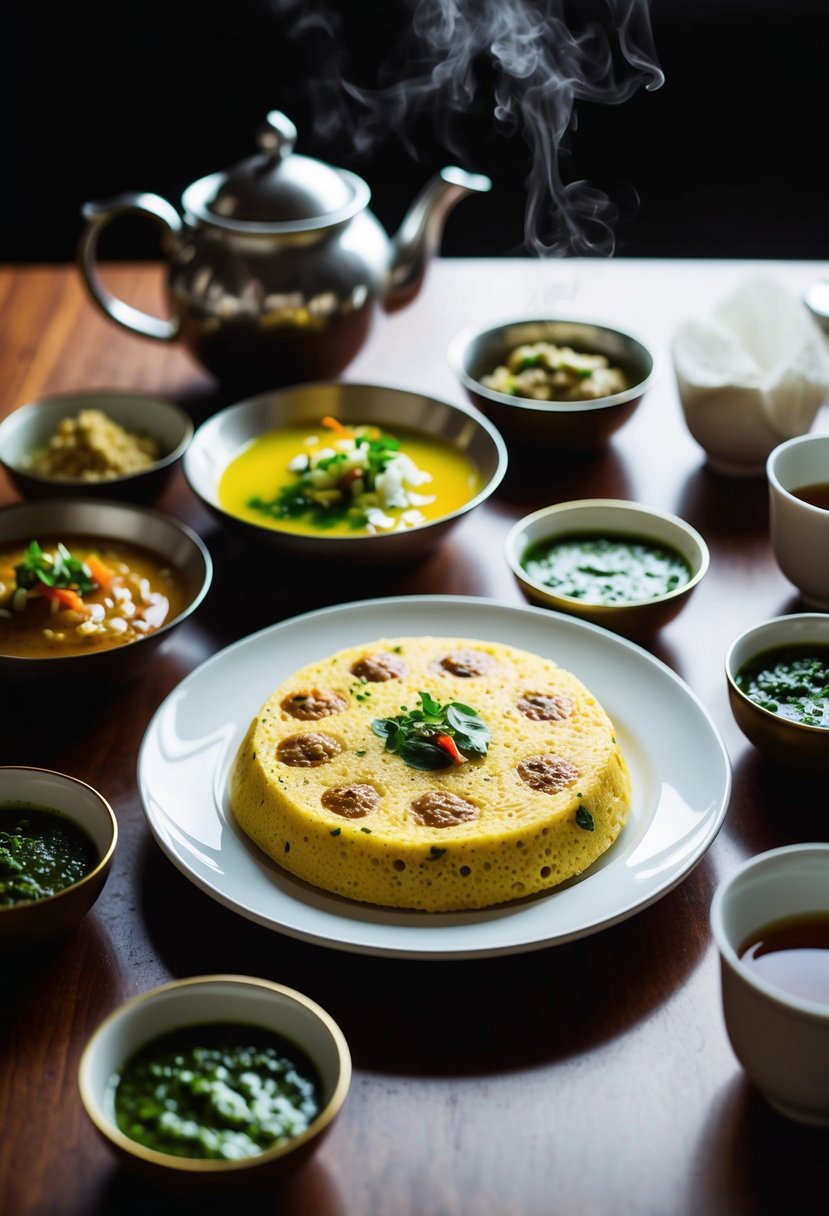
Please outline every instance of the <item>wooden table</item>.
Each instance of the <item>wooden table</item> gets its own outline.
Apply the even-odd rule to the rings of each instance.
[[[707,307],[753,268],[775,275],[798,292],[826,269],[814,263],[532,261],[441,261],[413,306],[381,324],[347,378],[397,384],[460,399],[443,354],[459,326],[515,314],[561,310],[611,318],[647,332],[666,352],[663,374],[636,414],[603,452],[566,460],[542,458],[511,469],[503,489],[424,563],[404,571],[354,575],[344,588],[323,575],[297,588],[263,573],[253,602],[239,601],[222,583],[231,548],[179,479],[159,505],[199,529],[216,558],[216,582],[205,604],[140,681],[114,694],[94,689],[71,705],[45,688],[5,701],[0,762],[51,766],[99,787],[115,808],[122,833],[113,872],[94,910],[70,936],[48,948],[4,960],[0,1073],[0,1211],[5,1216],[191,1211],[186,1202],[167,1202],[121,1172],[84,1117],[75,1082],[80,1051],[100,1020],[123,1000],[174,977],[226,971],[259,975],[299,988],[324,1005],[342,1026],[354,1052],[354,1084],[340,1120],[318,1155],[296,1178],[254,1210],[295,1216],[574,1216],[706,1216],[825,1211],[825,1133],[786,1122],[752,1092],[729,1046],[721,1016],[718,965],[707,921],[714,886],[746,856],[789,842],[827,839],[825,789],[769,766],[742,737],[729,714],[722,668],[725,649],[743,627],[799,606],[770,553],[765,480],[733,481],[712,476],[684,426],[666,348],[676,324],[692,306]],[[712,552],[712,569],[684,612],[648,648],[682,677],[710,710],[733,761],[734,788],[726,823],[705,858],[674,891],[635,917],[591,937],[533,953],[448,963],[367,957],[309,945],[245,921],[201,893],[162,854],[147,830],[136,788],[136,754],[150,716],[178,681],[226,643],[300,611],[369,595],[452,592],[523,602],[500,553],[511,521],[546,502],[596,494],[636,499],[679,513],[704,533]],[[131,337],[93,311],[72,268],[40,267],[0,273],[0,409],[9,410],[44,393],[102,387],[141,388],[187,402],[198,421],[228,400],[181,350]],[[158,304],[160,276],[155,267],[112,267],[111,284],[143,308]]]

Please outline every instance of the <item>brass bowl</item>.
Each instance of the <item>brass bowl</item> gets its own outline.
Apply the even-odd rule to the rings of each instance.
[[[589,449],[603,445],[633,414],[658,373],[656,352],[640,337],[608,325],[582,319],[549,318],[545,319],[512,319],[484,329],[470,328],[456,335],[448,349],[448,363],[473,404],[493,422],[508,441],[548,449]],[[620,367],[627,375],[631,385],[625,391],[591,401],[536,401],[501,393],[485,386],[481,378],[495,370],[517,346],[538,341],[570,346],[580,352],[606,355],[612,366]]]
[[[194,433],[194,426],[189,416],[176,404],[158,397],[112,390],[96,390],[42,398],[16,408],[0,424],[0,463],[22,497],[30,499],[69,497],[100,498],[149,504],[158,499],[169,483]],[[32,453],[46,445],[64,419],[76,417],[82,409],[97,409],[130,433],[150,436],[158,443],[160,454],[157,460],[140,471],[94,481],[77,478],[67,479],[37,474],[30,466]]]
[[[521,519],[513,526],[505,541],[505,555],[512,572],[527,598],[538,605],[580,617],[634,640],[646,639],[676,617],[706,573],[710,559],[707,545],[699,533],[679,517],[639,503],[610,499],[584,499],[545,507]],[[632,536],[664,544],[679,552],[689,565],[692,578],[683,586],[666,594],[637,602],[611,605],[591,603],[561,594],[530,577],[522,564],[529,548],[542,541],[585,533],[612,536]]]
[[[730,706],[737,725],[750,742],[775,762],[808,774],[825,777],[829,776],[829,728],[806,725],[785,718],[753,701],[737,686],[736,677],[746,664],[768,651],[814,643],[822,647],[829,647],[829,615],[821,613],[804,613],[772,618],[750,628],[738,636],[731,644],[725,658],[725,670]]]
[[[117,822],[109,803],[89,785],[71,776],[42,768],[3,766],[0,770],[0,806],[24,807],[28,805],[55,811],[66,816],[86,831],[98,851],[99,860],[94,868],[79,881],[49,896],[33,901],[0,908],[0,948],[13,948],[50,940],[68,931],[89,911],[101,892],[109,874],[118,838]]]
[[[175,981],[140,995],[115,1010],[95,1031],[84,1051],[79,1068],[78,1080],[83,1106],[99,1134],[126,1167],[167,1190],[197,1192],[260,1190],[295,1170],[316,1150],[344,1103],[350,1085],[351,1059],[345,1036],[329,1014],[302,993],[264,979],[233,975],[206,975]],[[322,1110],[306,1130],[285,1143],[254,1156],[228,1160],[180,1157],[143,1146],[120,1131],[115,1120],[112,1078],[136,1050],[172,1029],[211,1023],[246,1023],[275,1032],[301,1048],[316,1065],[322,1085]]]
[[[188,600],[186,609],[154,632],[125,645],[86,654],[27,658],[0,654],[0,678],[21,682],[32,680],[79,682],[102,680],[108,683],[118,683],[135,678],[144,673],[153,656],[171,642],[173,633],[200,605],[208,591],[212,578],[212,560],[206,546],[195,533],[173,517],[149,507],[105,500],[64,498],[21,503],[0,509],[0,547],[27,543],[40,537],[81,535],[87,537],[124,541],[147,549],[175,568],[186,582]]]
[[[475,411],[418,393],[377,385],[319,383],[280,390],[256,396],[220,411],[199,427],[184,459],[184,474],[193,492],[220,523],[244,539],[287,556],[323,561],[373,563],[404,562],[427,554],[463,518],[493,494],[507,470],[506,446],[495,428]],[[374,535],[332,536],[326,534],[300,535],[244,521],[224,509],[218,499],[218,487],[223,472],[243,447],[264,432],[295,425],[317,426],[327,414],[346,424],[375,424],[421,431],[454,444],[476,465],[483,485],[477,494],[457,509],[437,519],[405,531]]]

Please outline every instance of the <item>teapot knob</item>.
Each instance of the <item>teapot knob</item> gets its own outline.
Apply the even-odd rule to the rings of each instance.
[[[282,111],[273,110],[267,113],[265,122],[259,128],[257,138],[260,149],[266,153],[271,160],[276,161],[282,159],[293,151],[298,134],[296,126]]]

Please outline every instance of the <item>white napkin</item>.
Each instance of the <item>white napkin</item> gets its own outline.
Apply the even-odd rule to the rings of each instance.
[[[759,452],[809,430],[821,405],[829,395],[829,344],[802,302],[779,282],[769,277],[751,276],[717,304],[706,317],[691,317],[680,325],[673,338],[672,351],[679,390],[689,429],[709,452],[727,449],[737,464],[742,453],[749,461],[760,459]],[[710,412],[714,402],[719,419]]]

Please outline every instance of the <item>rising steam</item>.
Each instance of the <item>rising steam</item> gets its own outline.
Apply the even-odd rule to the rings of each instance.
[[[395,133],[415,156],[414,125],[428,113],[444,146],[463,163],[470,157],[464,142],[465,119],[486,113],[500,133],[524,139],[530,150],[531,168],[526,182],[525,243],[528,250],[540,255],[613,252],[616,211],[608,196],[584,181],[564,183],[558,163],[565,138],[575,130],[575,105],[581,100],[607,104],[621,104],[642,86],[654,90],[664,82],[653,47],[648,0],[444,0],[404,0],[411,15],[399,44],[383,52],[374,86],[368,88],[349,80],[343,56],[344,41],[340,18],[321,3],[298,0],[270,0],[290,22],[290,35],[303,43],[313,40],[317,71],[309,86],[320,138],[327,139],[347,135],[356,151],[367,154]]]

